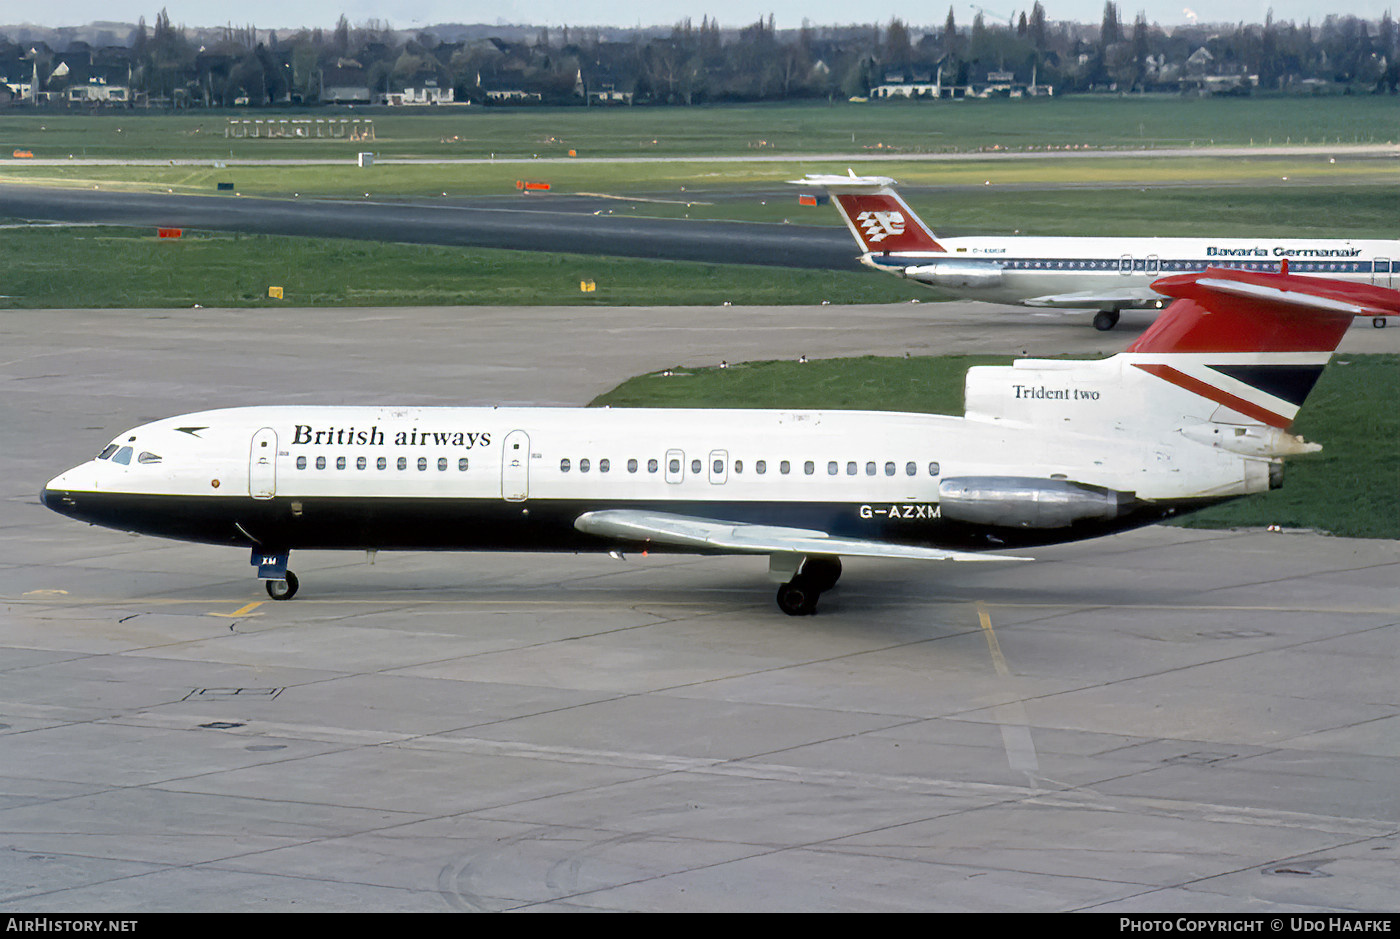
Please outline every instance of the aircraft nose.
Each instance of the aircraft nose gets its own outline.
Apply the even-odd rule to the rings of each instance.
[[[73,471],[70,470],[51,479],[40,492],[40,503],[50,509],[63,514],[70,514],[76,505],[70,494],[73,488],[71,476]]]

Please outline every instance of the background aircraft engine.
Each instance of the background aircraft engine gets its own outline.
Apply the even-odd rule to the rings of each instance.
[[[945,478],[939,486],[940,514],[945,519],[983,525],[1021,528],[1046,529],[1067,527],[1078,521],[1114,519],[1126,513],[1137,501],[1134,494],[1065,480],[1018,477],[988,477]]]
[[[952,260],[904,268],[904,276],[928,285],[951,288],[986,288],[999,286],[1002,282],[1002,268],[997,264]]]

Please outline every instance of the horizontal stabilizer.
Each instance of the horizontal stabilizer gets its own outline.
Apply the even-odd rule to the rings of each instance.
[[[583,532],[621,541],[650,542],[700,551],[763,554],[784,553],[810,555],[965,561],[1023,561],[1029,558],[909,546],[869,540],[834,537],[823,531],[727,521],[640,510],[615,509],[584,513],[575,522],[575,528]]]

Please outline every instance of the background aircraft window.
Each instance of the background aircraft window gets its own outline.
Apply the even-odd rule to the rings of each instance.
[[[420,457],[417,461],[417,469],[420,471],[426,471],[428,466],[428,462],[426,457]]]
[[[401,456],[397,458],[396,466],[397,470],[402,471],[407,469],[407,458]]]
[[[889,476],[894,476],[896,473],[896,466],[894,462],[891,461],[884,464],[884,475]]]
[[[464,472],[468,470],[469,464],[468,458],[459,458],[458,463],[458,471]]]
[[[346,458],[343,456],[336,458],[336,470],[344,470],[346,467]]]
[[[376,468],[381,471],[387,469],[387,457],[379,456],[376,461]]]
[[[367,458],[363,456],[357,457],[356,466],[357,470],[365,470],[367,467]]]
[[[829,476],[834,476],[838,474],[839,470],[839,464],[835,461],[829,461],[827,465],[827,472]]]
[[[649,459],[648,464],[648,473],[656,473],[658,470],[658,461],[655,459]]]
[[[303,470],[307,468],[307,458],[304,456],[298,456],[296,460],[296,468],[299,470]]]
[[[638,470],[638,461],[634,458],[629,458],[627,465],[627,469],[629,473],[636,473]]]
[[[128,446],[124,446],[119,448],[112,458],[113,461],[125,465],[129,465],[132,454],[132,448]]]
[[[804,474],[809,475],[814,474],[815,468],[813,461],[806,461],[804,464]]]
[[[939,475],[940,467],[938,462],[930,462],[928,466],[928,471],[930,476],[935,476]]]
[[[571,467],[571,462],[567,457],[560,460],[560,468],[561,472],[566,473],[570,471]]]
[[[755,472],[761,475],[766,473],[766,461],[762,460],[758,460],[755,464]]]
[[[316,469],[320,470],[324,470],[326,467],[326,458],[322,456],[318,456],[315,463]]]
[[[917,475],[917,465],[913,462],[908,462],[906,465],[906,475],[911,477]]]
[[[598,468],[600,473],[606,473],[610,471],[610,460],[607,458],[601,458],[598,463]]]
[[[581,458],[578,465],[580,473],[586,473],[590,471],[591,465],[589,458]]]
[[[442,457],[437,460],[437,469],[440,471],[446,471],[448,468],[448,458]]]
[[[99,455],[96,459],[103,460],[108,459],[118,448],[118,444],[109,444]]]

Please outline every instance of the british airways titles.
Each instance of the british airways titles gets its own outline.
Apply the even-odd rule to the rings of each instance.
[[[347,427],[315,429],[310,425],[296,424],[291,445],[340,445],[389,446],[387,435],[376,425],[366,428]],[[491,432],[468,432],[448,430],[429,430],[415,428],[395,432],[392,446],[448,446],[468,449],[489,446],[491,442]]]

